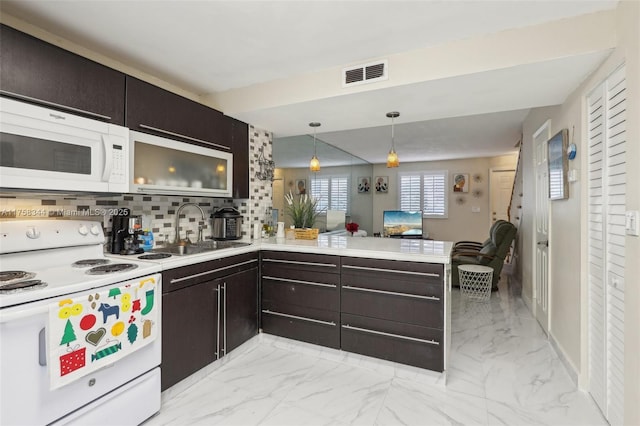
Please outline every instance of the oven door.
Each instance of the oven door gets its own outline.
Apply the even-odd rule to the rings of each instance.
[[[2,98],[0,104],[0,173],[2,177],[1,185],[3,188],[99,192],[126,192],[128,184],[128,132],[126,128],[8,99]]]
[[[0,310],[0,407],[0,425],[22,425],[49,424],[74,412],[89,403],[101,404],[100,399],[108,394],[113,395],[113,391],[159,366],[161,359],[161,335],[152,342],[118,361],[55,390],[50,390],[49,370],[47,365],[46,330],[48,319],[48,309],[52,299],[17,306]],[[105,289],[99,288],[69,295],[72,298],[83,298]],[[139,278],[119,285],[136,284],[145,278]],[[160,390],[159,384],[155,391],[156,395],[148,394],[149,398],[158,398]],[[146,278],[154,278],[160,286],[161,276],[157,274]],[[161,297],[157,297],[157,302],[161,304]],[[161,295],[161,286],[157,291]]]

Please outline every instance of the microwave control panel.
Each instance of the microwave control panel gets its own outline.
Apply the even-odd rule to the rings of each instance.
[[[120,144],[113,144],[112,153],[112,169],[110,177],[110,183],[127,183],[126,175],[126,171],[128,167],[128,162],[125,153],[125,149],[124,145]]]

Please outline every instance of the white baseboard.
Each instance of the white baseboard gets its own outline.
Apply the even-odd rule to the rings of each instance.
[[[564,352],[551,333],[549,333],[548,338],[551,345],[560,360],[564,366],[567,372],[571,379],[574,383],[577,388],[578,386],[578,373],[575,368],[565,355]]]

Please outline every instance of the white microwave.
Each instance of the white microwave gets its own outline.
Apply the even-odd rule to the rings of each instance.
[[[130,131],[130,176],[131,182],[129,193],[185,195],[215,197],[232,197],[232,183],[233,155],[230,153],[135,131]]]
[[[128,191],[129,178],[128,174],[129,150],[127,128],[2,97],[0,101],[0,187],[4,189],[47,190],[74,192],[84,192],[123,193]]]

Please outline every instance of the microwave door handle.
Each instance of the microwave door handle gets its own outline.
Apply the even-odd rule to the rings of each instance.
[[[110,178],[113,165],[113,143],[109,135],[103,134],[101,135],[102,139],[104,152],[104,169],[102,177],[102,181],[108,182]]]

